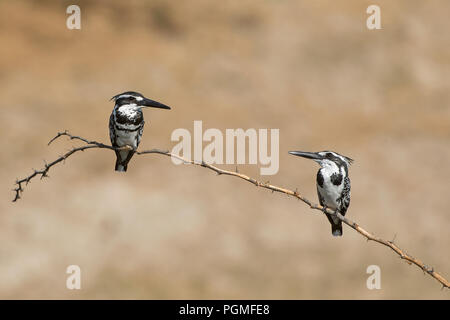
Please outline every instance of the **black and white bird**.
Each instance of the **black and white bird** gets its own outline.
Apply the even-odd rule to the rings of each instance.
[[[144,123],[143,113],[141,109],[144,107],[150,107],[166,109],[171,109],[170,107],[158,102],[145,98],[141,93],[129,91],[117,95],[110,99],[115,101],[115,105],[110,117],[109,126],[111,143],[113,147],[124,147],[124,150],[115,150],[117,159],[114,170],[123,172],[127,171],[127,165],[137,149],[143,133]]]
[[[312,152],[294,151],[290,151],[289,154],[302,157],[313,160],[318,163],[321,167],[317,173],[316,184],[317,182],[317,191],[320,205],[326,208],[339,211],[344,216],[350,204],[350,181],[348,173],[348,169],[353,160],[350,158],[331,151]],[[342,222],[337,217],[326,213],[328,219],[331,224],[333,236],[342,236]]]

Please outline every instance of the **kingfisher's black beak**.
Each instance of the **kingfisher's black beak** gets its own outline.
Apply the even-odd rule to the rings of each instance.
[[[321,160],[322,158],[321,156],[316,153],[311,152],[295,151],[289,151],[289,154],[302,157],[309,159],[316,160]]]
[[[139,105],[146,107],[151,107],[156,108],[167,109],[169,110],[172,109],[168,106],[156,101],[149,99],[145,98],[141,101],[139,101]]]

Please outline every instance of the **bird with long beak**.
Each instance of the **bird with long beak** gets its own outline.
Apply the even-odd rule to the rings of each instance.
[[[159,102],[146,98],[140,93],[132,91],[128,91],[115,96],[110,99],[115,101],[115,105],[111,115],[109,123],[110,139],[113,147],[124,149],[122,150],[115,150],[117,159],[116,158],[115,171],[126,172],[128,164],[136,151],[141,139],[143,133],[144,123],[142,108],[147,107],[166,109],[171,109],[170,107]]]
[[[321,206],[337,211],[344,216],[350,204],[350,180],[348,174],[348,168],[353,161],[351,158],[339,154],[331,151],[312,152],[294,151],[290,151],[289,154],[302,157],[313,160],[318,163],[321,167],[317,173],[316,183],[319,201]],[[337,217],[329,214],[324,211],[331,225],[333,236],[342,236],[342,221]]]

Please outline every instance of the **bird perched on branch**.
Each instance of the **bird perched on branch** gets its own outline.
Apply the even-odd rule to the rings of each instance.
[[[166,109],[171,109],[170,107],[158,102],[146,98],[139,92],[128,91],[115,96],[110,99],[115,101],[115,105],[111,115],[109,123],[110,135],[110,139],[113,147],[120,147],[124,150],[115,150],[117,159],[115,166],[116,171],[126,172],[128,163],[134,154],[140,142],[143,132],[144,122],[142,107],[150,107]]]
[[[318,163],[321,167],[317,173],[316,179],[318,196],[320,205],[326,208],[339,211],[344,216],[350,204],[350,180],[348,174],[348,168],[353,161],[351,158],[330,151],[312,152],[294,151],[290,151],[289,154],[302,157],[313,160]],[[342,236],[342,223],[340,219],[325,212],[332,227],[332,236]]]

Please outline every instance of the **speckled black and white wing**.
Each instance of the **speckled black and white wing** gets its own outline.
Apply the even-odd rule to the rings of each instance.
[[[136,137],[136,145],[139,146],[143,133],[145,121],[143,120],[142,120],[138,133],[138,135]]]
[[[316,178],[316,184],[318,197],[320,205],[323,206],[325,205],[325,201],[321,193],[320,192],[319,187],[323,188],[324,178],[321,172],[321,170],[318,170]]]
[[[117,130],[115,125],[115,121],[114,110],[111,114],[109,122],[109,129],[111,145],[116,148],[119,147],[117,143]],[[116,162],[115,167],[117,171],[118,166],[120,163],[121,155],[120,157],[120,152],[117,150],[115,150],[116,158],[117,159]]]
[[[341,196],[338,200],[340,204],[340,206],[339,210],[342,215],[345,215],[348,208],[350,204],[350,198],[351,190],[350,180],[348,176],[346,176],[344,180],[344,187]]]
[[[111,113],[111,115],[109,121],[109,131],[111,144],[113,147],[117,147],[116,138],[115,122],[114,119],[114,113]]]

